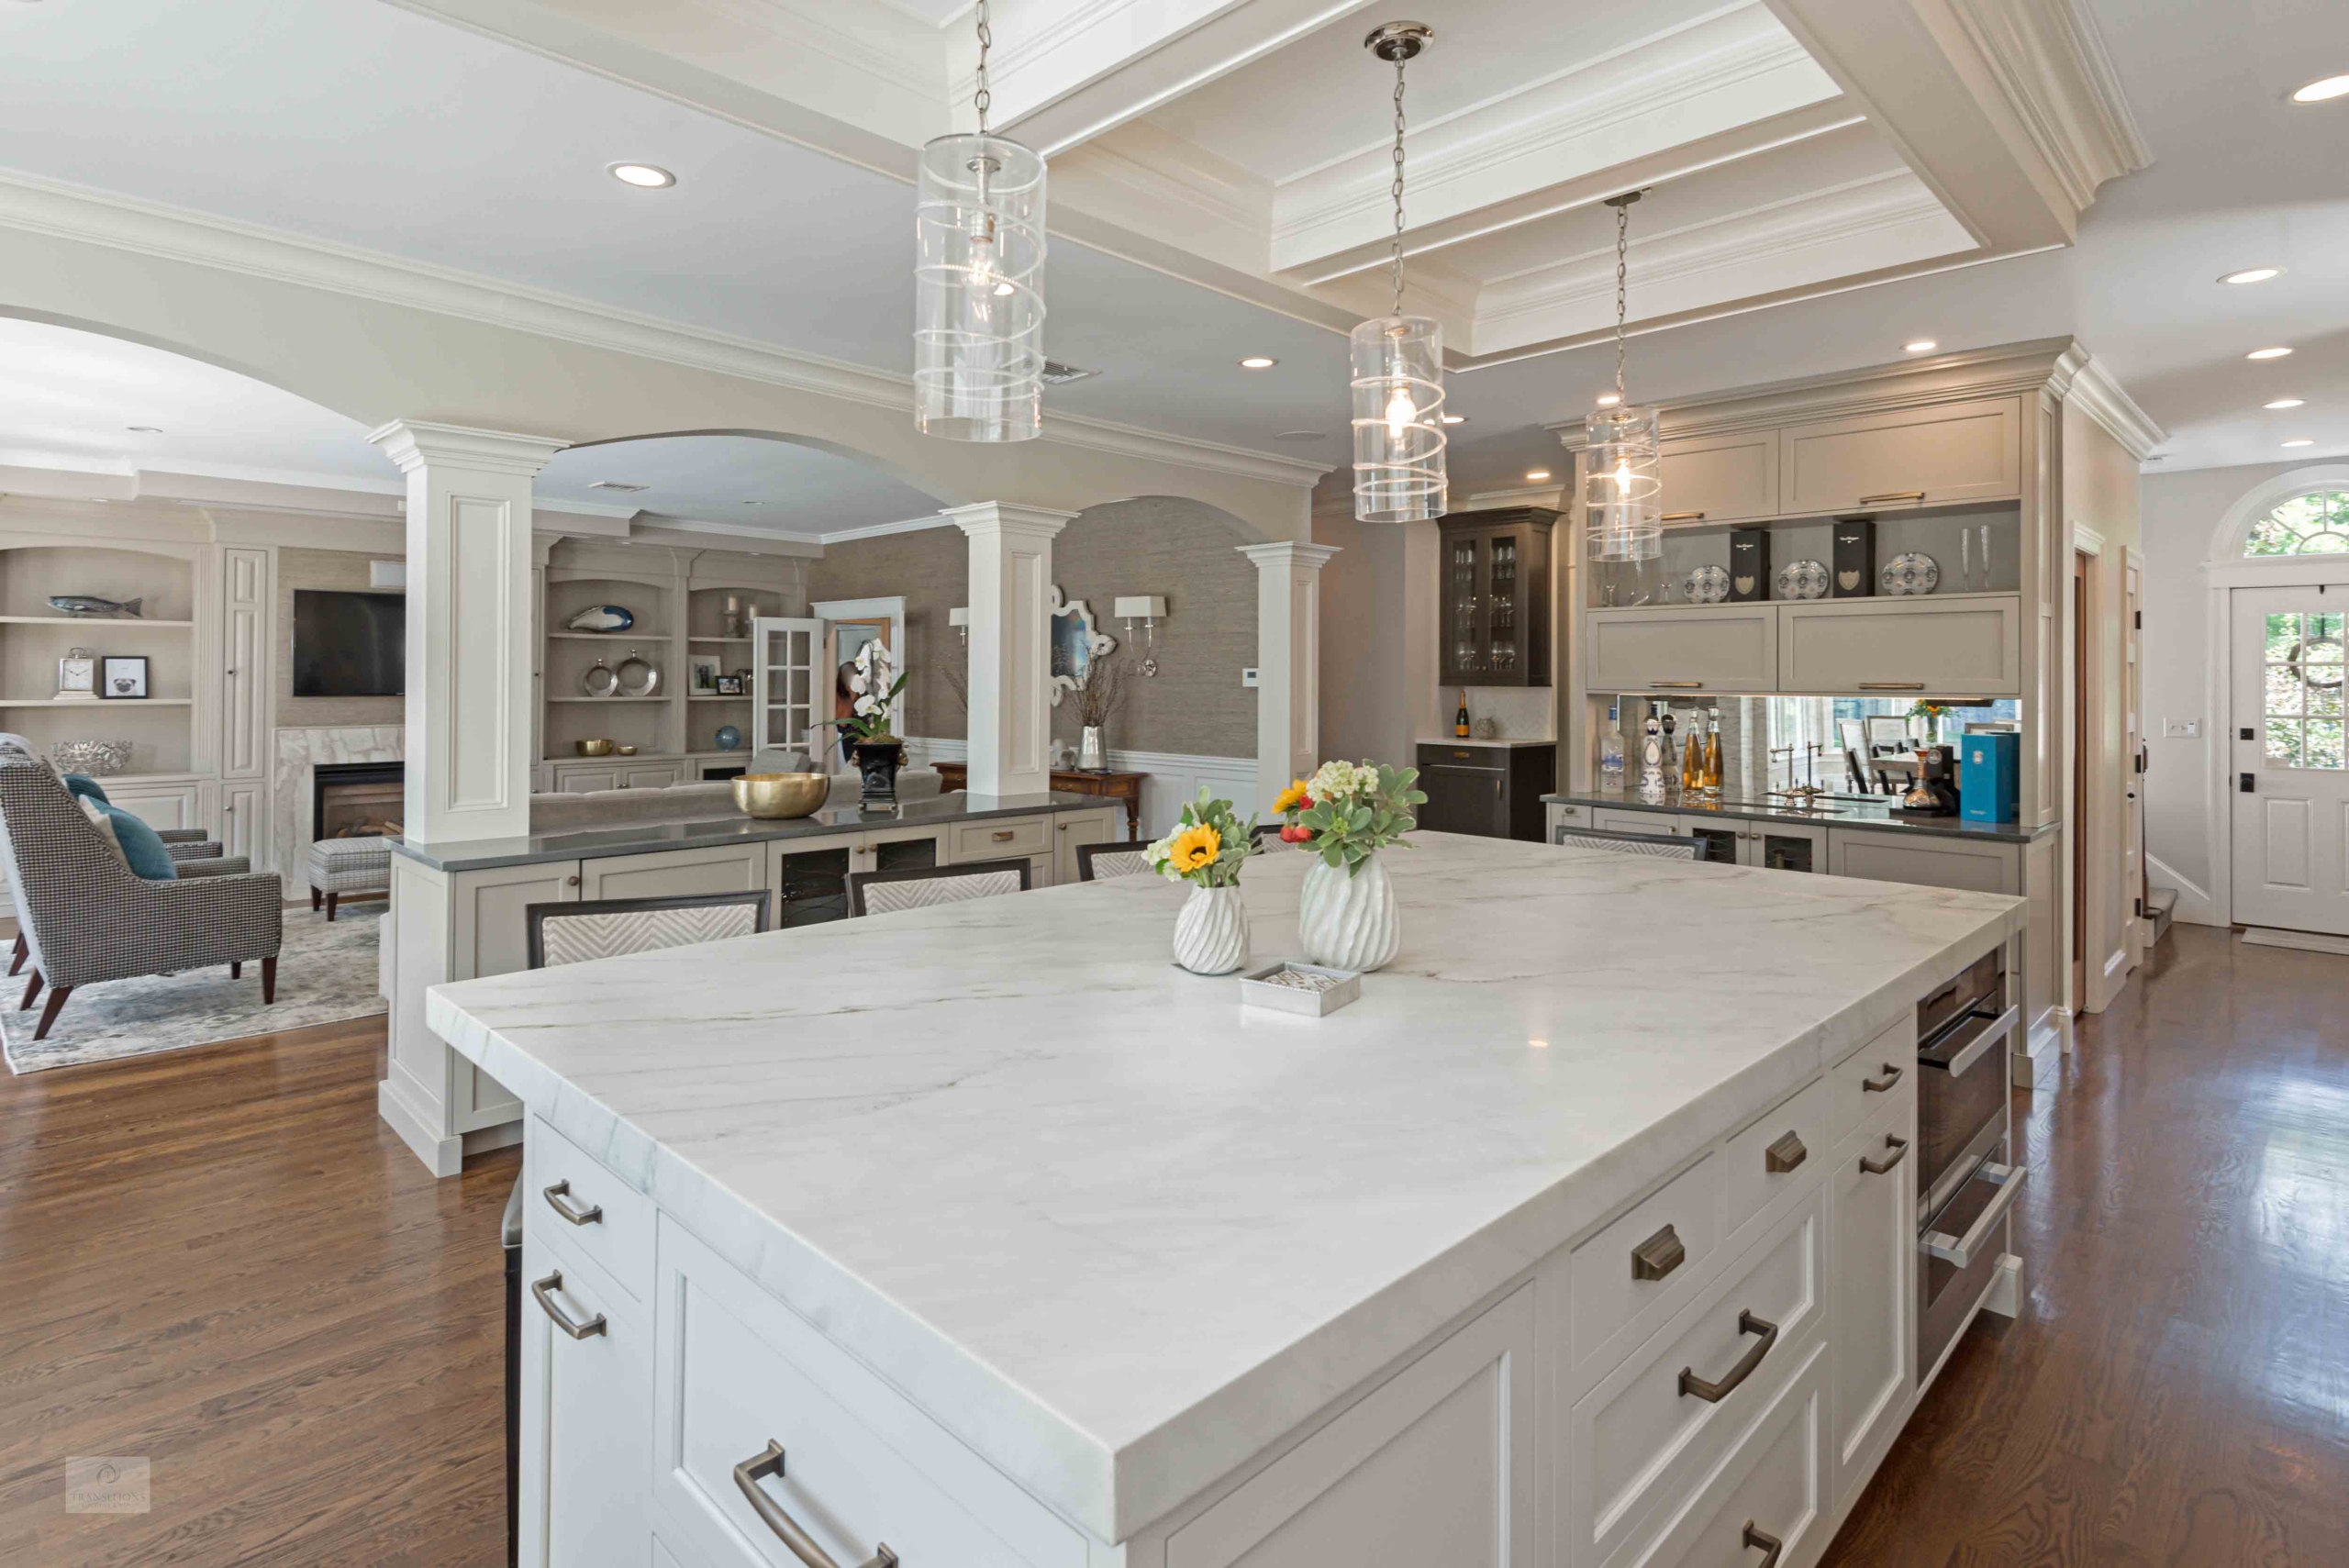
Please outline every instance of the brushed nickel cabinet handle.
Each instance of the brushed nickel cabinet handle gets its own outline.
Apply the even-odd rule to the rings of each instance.
[[[1882,1067],[1883,1078],[1864,1078],[1861,1083],[1864,1092],[1878,1093],[1888,1092],[1897,1085],[1904,1075],[1904,1070],[1897,1064],[1884,1063]]]
[[[1863,506],[1898,501],[1911,501],[1921,502],[1925,497],[1926,492],[1920,490],[1915,491],[1887,493],[1871,495],[1865,495],[1858,498],[1858,505]]]
[[[1659,521],[1667,522],[1703,520],[1707,515],[1703,510],[1664,513]]]
[[[1697,681],[1653,681],[1648,684],[1654,689],[1703,689],[1704,683]]]
[[[1880,1162],[1863,1156],[1859,1162],[1862,1172],[1872,1174],[1887,1173],[1901,1163],[1909,1151],[1909,1141],[1887,1134],[1886,1144],[1894,1152]]]
[[[584,1208],[564,1200],[570,1191],[570,1183],[565,1179],[542,1189],[542,1195],[558,1215],[572,1225],[581,1227],[600,1222],[603,1213],[600,1206],[589,1206]]]
[[[1857,684],[1860,690],[1877,691],[1922,691],[1925,687],[1925,682],[1862,682]]]
[[[1766,1555],[1754,1568],[1776,1568],[1784,1550],[1784,1541],[1761,1530],[1754,1520],[1749,1519],[1743,1525],[1742,1542],[1743,1549],[1764,1551]]]
[[[1660,1281],[1667,1276],[1686,1261],[1686,1250],[1673,1225],[1667,1224],[1632,1250],[1632,1276],[1635,1281]]]
[[[1807,1160],[1807,1149],[1796,1132],[1791,1129],[1769,1145],[1765,1151],[1765,1173],[1774,1174],[1792,1173]]]
[[[1709,1403],[1718,1403],[1732,1393],[1756,1371],[1776,1341],[1779,1327],[1742,1309],[1737,1322],[1741,1335],[1758,1334],[1761,1339],[1719,1383],[1709,1382],[1694,1374],[1693,1368],[1685,1366],[1679,1373],[1678,1385],[1682,1397],[1692,1394]]]
[[[991,836],[993,842],[1010,842],[1016,836],[1016,831],[1007,829],[994,831]]]
[[[575,1340],[607,1334],[607,1318],[599,1312],[584,1323],[575,1323],[556,1306],[551,1294],[562,1286],[562,1274],[558,1271],[532,1284],[531,1292],[555,1327]]]
[[[785,1450],[772,1439],[760,1453],[733,1466],[734,1483],[760,1518],[807,1568],[839,1568],[837,1563],[779,1504],[775,1503],[758,1485],[761,1480],[785,1473]],[[895,1568],[899,1560],[895,1552],[884,1543],[876,1542],[874,1552],[860,1568]]]
[[[1987,1181],[2001,1189],[1960,1239],[1935,1230],[1921,1237],[1920,1247],[1930,1256],[1961,1270],[1970,1267],[1992,1231],[2005,1219],[2019,1195],[2028,1173],[2021,1165],[2008,1166],[1986,1162],[1970,1180]]]

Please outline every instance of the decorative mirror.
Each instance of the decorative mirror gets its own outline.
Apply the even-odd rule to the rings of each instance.
[[[1052,584],[1050,609],[1050,636],[1049,694],[1051,703],[1057,707],[1064,692],[1075,690],[1085,683],[1094,659],[1110,654],[1118,647],[1115,639],[1096,629],[1093,614],[1085,600],[1064,601],[1060,585]]]

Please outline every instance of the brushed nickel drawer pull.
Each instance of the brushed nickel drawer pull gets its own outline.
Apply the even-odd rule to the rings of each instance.
[[[1000,843],[1012,841],[1016,836],[1016,830],[1004,829],[994,831],[991,836],[992,841]]]
[[[1798,1168],[1807,1159],[1807,1150],[1797,1132],[1790,1130],[1767,1147],[1765,1153],[1765,1172],[1772,1174],[1787,1173]]]
[[[1857,684],[1860,690],[1874,691],[1921,691],[1925,689],[1925,682],[1862,682]]]
[[[1857,505],[1863,506],[1898,501],[1910,501],[1920,502],[1924,500],[1926,492],[1920,490],[1917,491],[1887,493],[1859,497]]]
[[[566,1178],[542,1190],[542,1195],[558,1215],[572,1225],[580,1227],[601,1222],[603,1212],[600,1206],[592,1205],[581,1209],[573,1202],[563,1201],[570,1192],[570,1184]]]
[[[1668,523],[1673,522],[1703,520],[1707,515],[1703,510],[1664,513],[1659,520]]]
[[[785,1473],[785,1450],[772,1439],[760,1453],[733,1466],[732,1473],[737,1486],[761,1519],[807,1568],[839,1568],[835,1562],[792,1517],[757,1485],[762,1479]],[[860,1568],[895,1568],[900,1560],[885,1543],[876,1542],[875,1551]]]
[[[1883,1063],[1882,1067],[1883,1078],[1863,1078],[1861,1086],[1865,1092],[1875,1093],[1888,1092],[1897,1085],[1904,1075],[1904,1070],[1895,1063]]]
[[[1693,1394],[1709,1403],[1717,1403],[1728,1396],[1754,1373],[1774,1346],[1779,1332],[1779,1327],[1742,1309],[1738,1320],[1740,1334],[1760,1334],[1760,1340],[1718,1384],[1698,1377],[1691,1367],[1684,1367],[1679,1373],[1678,1385],[1682,1397]]]
[[[1909,1141],[1887,1134],[1885,1140],[1887,1148],[1894,1151],[1888,1157],[1880,1162],[1863,1156],[1860,1161],[1860,1169],[1866,1173],[1875,1174],[1887,1173],[1902,1162],[1909,1148]]]
[[[1961,1270],[1970,1267],[1992,1231],[2005,1219],[2019,1195],[2028,1173],[2025,1167],[2002,1165],[1986,1161],[1970,1179],[1987,1182],[1998,1186],[2000,1190],[1960,1239],[1937,1230],[1929,1232],[1920,1240],[1921,1249],[1930,1256]]]
[[[1703,689],[1704,683],[1697,681],[1652,681],[1649,684],[1652,689]]]
[[[1763,1551],[1767,1554],[1754,1568],[1776,1568],[1784,1551],[1784,1541],[1759,1529],[1756,1521],[1750,1519],[1744,1522],[1742,1541],[1743,1549]]]
[[[1666,1277],[1686,1261],[1686,1250],[1673,1225],[1667,1224],[1632,1250],[1632,1276],[1635,1281],[1659,1281]]]
[[[584,1323],[575,1323],[554,1304],[551,1293],[562,1287],[562,1274],[558,1271],[531,1285],[532,1294],[555,1327],[575,1340],[607,1334],[607,1318],[599,1312]]]

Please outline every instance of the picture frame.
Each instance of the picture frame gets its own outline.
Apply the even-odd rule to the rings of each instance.
[[[722,659],[714,655],[689,655],[689,694],[694,695],[718,695],[718,680],[722,669]]]
[[[101,698],[117,700],[139,700],[149,696],[149,658],[144,656],[106,655],[101,661],[99,693]]]
[[[713,678],[713,695],[731,696],[742,695],[745,690],[744,678],[738,674],[715,674]]]

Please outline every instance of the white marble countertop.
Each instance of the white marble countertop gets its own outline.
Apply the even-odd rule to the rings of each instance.
[[[455,1047],[1015,1479],[1107,1541],[1125,1540],[1900,1017],[1919,996],[2021,926],[2019,899],[1423,833],[1386,856],[1402,902],[1402,953],[1350,1006],[1319,1020],[1241,1007],[1235,978],[1197,978],[1168,962],[1172,918],[1186,890],[1152,877],[1107,881],[434,988],[428,1018]],[[1303,854],[1268,853],[1245,873],[1257,963],[1292,952]]]

